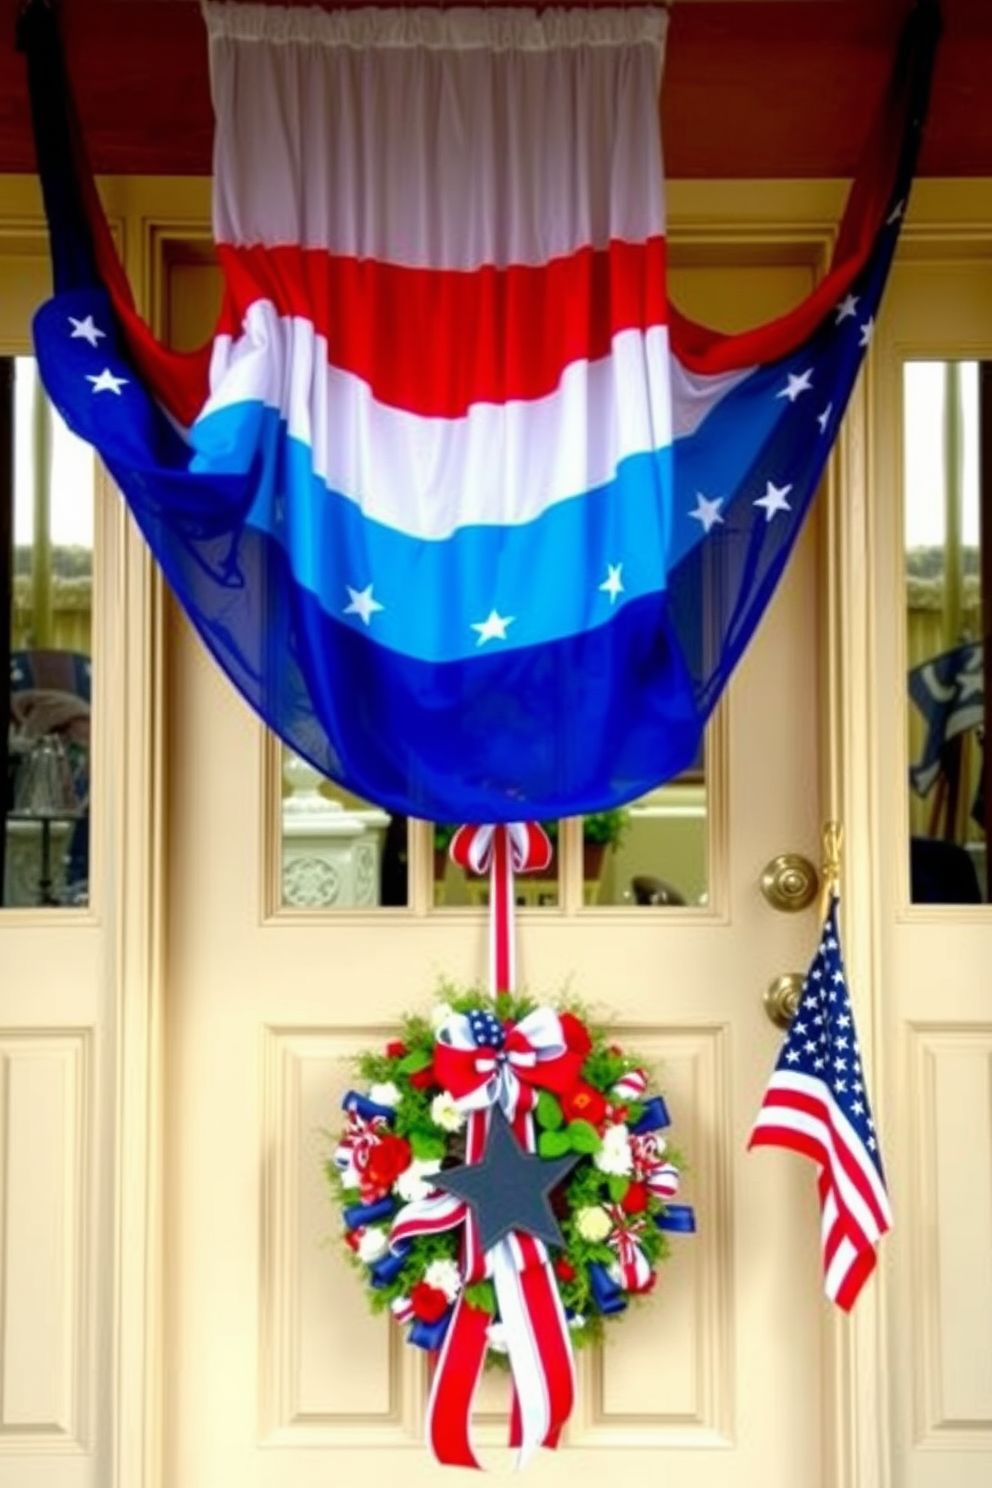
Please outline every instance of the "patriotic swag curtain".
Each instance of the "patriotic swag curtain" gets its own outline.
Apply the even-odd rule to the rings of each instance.
[[[198,632],[242,694],[288,744],[345,787],[398,811],[434,819],[495,822],[603,809],[634,797],[692,762],[707,718],[774,590],[822,472],[870,335],[912,176],[937,27],[935,5],[913,10],[825,281],[788,317],[743,336],[719,336],[684,320],[668,302],[658,99],[668,18],[664,9],[308,11],[205,3],[215,115],[214,230],[226,293],[215,337],[200,353],[182,357],[158,345],[136,313],[87,170],[51,11],[35,5],[23,22],[56,288],[35,325],[43,382],[68,423],[101,452]]]

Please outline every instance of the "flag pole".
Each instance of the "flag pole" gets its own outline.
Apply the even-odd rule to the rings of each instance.
[[[821,922],[825,920],[833,897],[839,894],[841,853],[843,838],[843,827],[838,821],[830,820],[823,826],[822,837],[821,882],[819,908]]]

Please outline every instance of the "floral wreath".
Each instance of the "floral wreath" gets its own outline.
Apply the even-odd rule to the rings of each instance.
[[[666,1232],[694,1230],[692,1208],[671,1202],[679,1189],[680,1161],[660,1133],[670,1123],[663,1097],[650,1089],[648,1070],[573,1004],[555,1010],[513,993],[446,989],[430,1017],[406,1016],[397,1039],[356,1059],[364,1091],[349,1090],[342,1103],[347,1117],[326,1173],[341,1209],[347,1253],[364,1280],[373,1310],[388,1310],[407,1331],[407,1342],[439,1355],[428,1411],[428,1437],[440,1461],[477,1467],[467,1433],[471,1401],[481,1366],[503,1363],[512,1370],[516,1387],[510,1439],[525,1455],[538,1444],[553,1446],[572,1406],[574,1379],[571,1349],[602,1338],[605,1321],[620,1317],[630,1300],[651,1293],[669,1248]],[[544,1160],[572,1158],[571,1171],[547,1194],[562,1244],[553,1245],[516,1233],[483,1253],[474,1227],[472,1207],[439,1185],[446,1172],[481,1161],[489,1128],[501,1109],[523,1151]]]

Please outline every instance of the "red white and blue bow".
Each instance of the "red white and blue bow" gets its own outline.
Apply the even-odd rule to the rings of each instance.
[[[439,1029],[434,1054],[434,1069],[438,1083],[453,1096],[459,1109],[470,1115],[499,1104],[512,1124],[520,1114],[532,1111],[542,1088],[561,1096],[573,1088],[579,1076],[583,1056],[568,1050],[558,1013],[543,1006],[528,1014],[518,1023],[489,1036],[493,1042],[479,1043],[478,1019],[473,1015],[452,1013]],[[516,1134],[526,1139],[528,1131],[523,1129]]]
[[[656,1132],[631,1136],[631,1145],[635,1175],[638,1180],[644,1182],[649,1191],[659,1199],[665,1201],[675,1196],[679,1191],[680,1177],[679,1170],[670,1162],[665,1161],[666,1142]]]
[[[367,1117],[352,1107],[347,1110],[347,1121],[342,1138],[334,1153],[334,1165],[344,1174],[354,1174],[360,1186],[364,1186],[364,1178],[368,1165],[371,1151],[389,1130],[389,1118],[380,1114]]]
[[[539,872],[547,868],[552,861],[552,845],[544,829],[536,822],[517,822],[503,825],[467,825],[459,828],[451,842],[449,854],[455,864],[478,875],[490,871],[491,883],[489,928],[490,988],[493,993],[512,989],[515,982],[514,894],[513,879],[515,873]]]
[[[618,1205],[606,1206],[614,1225],[605,1243],[615,1252],[615,1280],[628,1292],[634,1293],[644,1291],[650,1286],[653,1275],[653,1266],[640,1246],[639,1239],[647,1230],[647,1223],[643,1218],[630,1216]]]

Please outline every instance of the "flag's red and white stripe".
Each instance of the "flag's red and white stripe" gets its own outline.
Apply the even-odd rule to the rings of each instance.
[[[793,1150],[816,1161],[820,1166],[821,1246],[827,1295],[847,1310],[875,1265],[875,1248],[882,1235],[891,1228],[892,1216],[887,1192],[872,1157],[824,1083],[814,1077],[778,1069],[773,1073],[750,1140],[750,1146],[774,1146]]]

